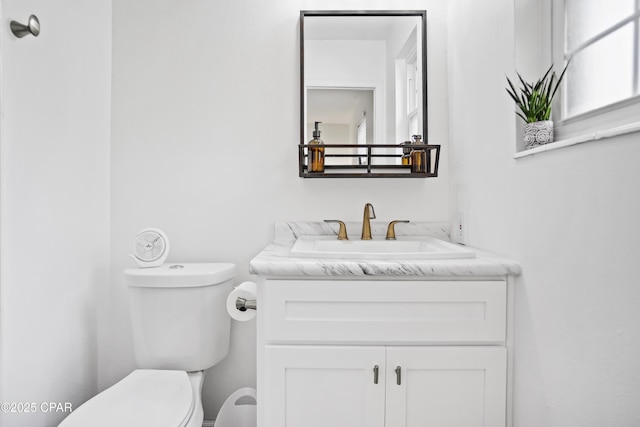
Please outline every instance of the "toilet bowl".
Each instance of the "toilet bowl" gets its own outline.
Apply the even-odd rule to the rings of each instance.
[[[59,426],[64,427],[150,426],[159,427],[201,427],[204,418],[201,395],[205,369],[215,365],[227,355],[229,346],[230,319],[226,311],[226,297],[231,290],[235,264],[212,263],[186,264],[167,264],[154,268],[126,269],[125,276],[128,287],[136,362],[139,368],[114,385],[86,402],[70,414]]]

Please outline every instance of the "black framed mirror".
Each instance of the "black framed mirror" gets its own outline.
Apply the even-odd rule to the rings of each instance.
[[[436,176],[439,150],[428,148],[427,97],[426,11],[300,11],[300,176],[308,177],[341,176],[385,176],[396,175],[417,177]],[[425,146],[430,168],[413,174],[403,158],[411,148],[401,146],[413,141]],[[323,143],[322,154],[324,163],[321,169],[315,167],[308,146],[318,133]]]

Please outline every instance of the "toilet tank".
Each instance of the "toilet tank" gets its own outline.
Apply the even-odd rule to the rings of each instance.
[[[125,282],[128,287],[135,355],[138,366],[145,369],[172,369],[188,371],[203,370],[215,365],[227,355],[229,347],[230,318],[226,310],[226,299],[232,288],[232,281],[235,271],[235,265],[228,263],[184,263],[182,264],[164,264],[160,267],[148,268],[133,268],[125,270]]]

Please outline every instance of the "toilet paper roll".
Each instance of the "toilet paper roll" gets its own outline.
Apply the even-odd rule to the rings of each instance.
[[[243,298],[247,300],[257,300],[257,285],[253,282],[243,282],[231,291],[227,299],[227,310],[231,318],[232,318],[238,321],[247,321],[253,319],[256,315],[256,310],[250,309],[245,311],[241,311],[236,308],[236,302],[237,298]]]

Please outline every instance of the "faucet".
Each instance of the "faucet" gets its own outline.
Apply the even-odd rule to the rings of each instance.
[[[367,203],[364,208],[364,214],[362,230],[361,239],[364,240],[372,240],[371,234],[370,219],[374,219],[376,218],[374,209],[371,203]]]
[[[386,236],[385,239],[388,240],[396,240],[395,229],[395,224],[400,223],[408,223],[411,221],[405,220],[394,220],[389,223]]]
[[[339,220],[324,220],[324,222],[329,223],[338,223],[339,225],[338,237],[336,238],[339,240],[348,240],[348,237],[346,227],[344,222]]]

